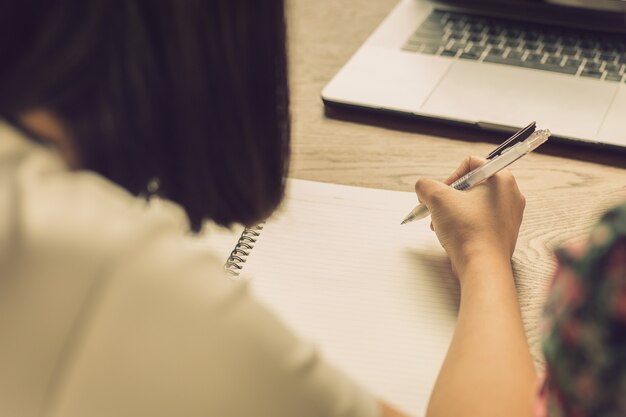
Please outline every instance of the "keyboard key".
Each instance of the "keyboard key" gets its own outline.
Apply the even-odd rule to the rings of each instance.
[[[561,51],[561,55],[570,56],[574,57],[573,56],[577,55],[578,51],[578,49],[574,47],[563,47]]]
[[[520,40],[516,39],[507,39],[505,42],[505,46],[513,48],[518,48],[521,44],[522,43]]]
[[[411,39],[415,38],[416,39],[420,38],[433,39],[443,39],[446,35],[446,33],[442,31],[443,32],[429,31],[419,31],[415,33],[414,33]]]
[[[606,71],[609,72],[614,72],[619,73],[622,68],[622,64],[608,63],[605,68]]]
[[[590,59],[594,59],[598,54],[597,51],[593,50],[582,50],[580,56],[584,58]]]
[[[455,30],[465,30],[467,25],[465,21],[463,20],[459,20],[461,21],[454,22],[452,26],[452,29]]]
[[[440,45],[424,45],[424,47],[420,52],[424,54],[435,54],[444,48]]]
[[[422,30],[418,30],[411,38],[412,39],[424,38],[431,39],[440,39],[444,37],[444,33],[442,30],[441,32],[435,31]]]
[[[419,30],[444,31],[444,26],[443,24],[439,22],[426,21],[419,27],[418,31]]]
[[[425,49],[428,50],[436,51],[439,49],[443,49],[443,45],[435,43],[427,43],[413,44],[407,43],[403,49],[407,51],[420,52]]]
[[[448,39],[456,41],[461,41],[465,42],[465,39],[466,35],[464,34],[455,34],[453,33],[449,35]]]
[[[607,73],[605,80],[611,81],[615,81],[620,82],[623,76],[623,75],[615,73]]]
[[[501,56],[493,55],[487,55],[484,60],[484,62],[503,64],[509,65],[522,66],[523,66],[524,62],[518,59],[513,59],[505,58]]]
[[[446,50],[447,49],[453,49],[457,51],[460,50],[464,50],[466,47],[467,46],[465,42],[459,41],[452,41],[448,42]]]
[[[601,60],[608,61],[606,62],[614,61],[617,57],[617,55],[613,53],[606,52],[602,52],[601,54],[600,52],[599,59]]]
[[[409,42],[402,48],[405,50],[414,52],[431,51],[433,52],[425,52],[428,53],[434,53],[443,46],[440,42],[432,41],[430,42]]]
[[[481,55],[484,51],[486,47],[485,46],[475,45],[473,46],[466,51],[479,55]]]
[[[568,58],[565,63],[564,66],[568,67],[572,67],[577,68],[581,65],[581,60],[576,58]]]
[[[480,58],[480,54],[478,54],[471,52],[463,52],[460,56],[460,58],[464,59],[477,60]]]
[[[512,59],[504,58],[496,56],[488,55],[484,60],[484,62],[496,63],[521,67],[526,68],[536,69],[572,75],[576,74],[577,70],[572,68],[557,66],[559,65],[550,65],[519,60],[517,59]]]
[[[556,65],[560,66],[564,59],[562,58],[564,57],[554,56],[549,56],[546,60],[546,64],[549,65]]]
[[[582,76],[595,78],[601,78],[603,74],[602,72],[594,70],[586,70],[586,69],[581,72],[581,74]]]
[[[417,52],[421,49],[422,45],[417,44],[407,43],[402,48],[402,50],[410,52]]]
[[[600,63],[591,61],[587,61],[585,65],[584,70],[594,71],[598,71],[600,67]]]
[[[454,57],[457,55],[458,51],[448,50],[447,49],[440,52],[441,57],[442,56],[449,57]]]
[[[489,52],[489,54],[502,56],[503,55],[505,50],[503,48],[499,47],[492,47]]]
[[[546,45],[544,44],[542,49],[544,52],[553,53],[557,52],[558,48],[556,45]]]
[[[548,71],[561,73],[565,74],[574,75],[577,73],[577,69],[569,68],[571,67],[565,67],[557,65],[542,64],[542,65],[535,68],[540,69]]]
[[[539,45],[539,43],[532,41],[528,42],[528,40],[523,46],[526,50],[535,51],[538,49]]]
[[[531,62],[539,62],[542,60],[543,56],[542,54],[532,53],[526,57],[526,61]]]

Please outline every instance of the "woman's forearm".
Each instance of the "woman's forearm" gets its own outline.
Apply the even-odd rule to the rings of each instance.
[[[536,385],[536,376],[523,327],[509,261],[496,262],[492,259],[474,261],[459,273],[461,285],[461,301],[457,325],[448,353],[432,394],[427,413],[427,417],[443,417],[530,416],[532,412],[532,398]]]

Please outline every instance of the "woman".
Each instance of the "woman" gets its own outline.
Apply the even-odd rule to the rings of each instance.
[[[252,224],[272,213],[282,198],[289,153],[289,127],[283,2],[179,0],[73,0],[43,1],[27,0],[0,4],[0,26],[6,36],[0,37],[0,148],[0,416],[200,416],[241,417],[334,416],[376,416],[380,406],[372,396],[320,359],[315,348],[299,339],[250,295],[246,287],[224,278],[221,260],[192,248],[190,229],[199,230],[205,218],[221,225]],[[164,197],[146,202],[149,193]]]
[[[0,416],[253,416],[257,417],[318,416],[402,416],[331,367],[251,296],[244,285],[224,279],[220,260],[194,249],[190,230],[199,230],[206,219],[225,226],[235,222],[252,224],[270,214],[282,198],[290,148],[283,2],[172,0],[71,0],[45,1],[25,0],[0,5],[0,26],[9,36],[0,38],[0,151]],[[509,173],[502,173],[469,193],[455,193],[437,182],[419,181],[417,193],[433,212],[433,223],[462,283],[463,295],[458,330],[433,396],[430,415],[530,415],[530,393],[536,383],[519,317],[509,265],[523,211],[523,199]],[[458,214],[474,210],[473,222],[458,221]],[[494,395],[490,402],[478,401],[482,395]],[[472,159],[456,175],[471,168]],[[154,194],[163,198],[145,200]]]

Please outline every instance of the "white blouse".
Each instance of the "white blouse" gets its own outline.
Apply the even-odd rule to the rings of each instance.
[[[133,196],[115,184],[92,172],[68,170],[56,153],[29,140],[6,123],[0,121],[0,416],[93,417],[175,417],[374,417],[380,413],[373,397],[326,363],[311,344],[300,340],[274,315],[254,299],[246,285],[227,279],[221,267],[222,261],[193,242],[183,209],[173,203],[161,201],[146,202]]]

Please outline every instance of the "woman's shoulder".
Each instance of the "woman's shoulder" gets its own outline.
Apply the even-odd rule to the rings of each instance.
[[[223,277],[222,263],[213,247],[198,242],[202,239],[189,231],[188,219],[182,207],[166,200],[155,198],[150,200],[132,195],[121,187],[93,172],[68,170],[56,154],[37,144],[17,142],[12,148],[0,146],[0,171],[0,195],[6,194],[1,200],[10,202],[9,209],[0,211],[0,258],[9,261],[0,263],[2,269],[16,276],[46,276],[51,280],[59,278],[65,286],[82,285],[99,277],[117,276],[131,276],[137,281],[140,275],[162,275],[167,272],[175,276],[181,264],[190,265],[184,269],[195,268],[205,277]],[[0,143],[5,138],[0,129]],[[144,284],[159,282],[147,280]]]
[[[156,231],[162,234],[183,235],[188,228],[187,218],[183,210],[175,204],[155,199],[149,201],[132,195],[122,188],[95,173],[87,171],[72,171],[67,169],[56,153],[40,145],[35,144],[5,128],[0,131],[0,153],[1,167],[0,192],[7,207],[0,212],[0,236],[16,250],[20,250],[24,253],[43,251],[58,252],[59,257],[64,253],[71,253],[75,256],[102,257],[114,257],[141,245],[145,240],[153,238]]]
[[[150,200],[132,195],[121,187],[93,172],[68,170],[55,153],[3,128],[0,124],[0,275],[20,276],[30,279],[46,277],[46,281],[67,289],[83,287],[114,277],[142,283],[147,286],[157,284],[160,276],[180,282],[185,280],[183,273],[200,275],[218,286],[224,276],[223,263],[214,248],[200,241],[205,238],[190,233],[188,219],[183,209],[174,203],[156,198]],[[156,278],[141,281],[146,277]]]

